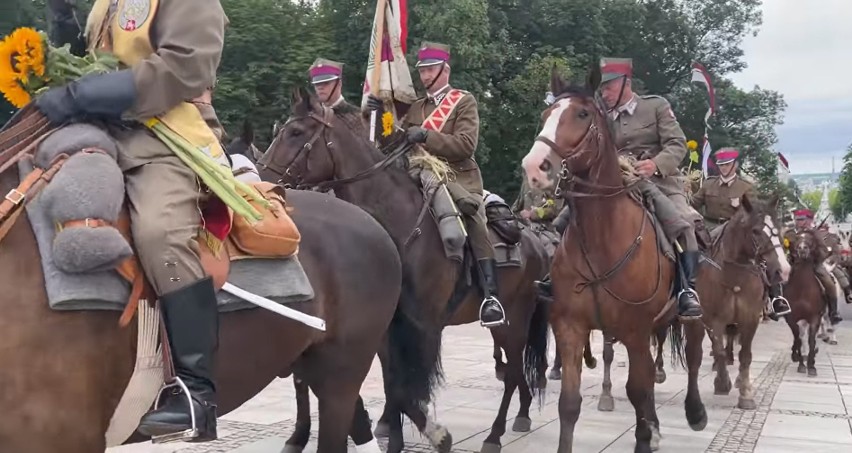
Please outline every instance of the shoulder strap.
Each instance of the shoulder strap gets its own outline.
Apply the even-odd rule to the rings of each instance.
[[[441,102],[423,122],[422,127],[428,130],[432,130],[438,132],[442,130],[447,120],[450,116],[461,100],[467,93],[461,90],[456,89],[452,89],[442,100]]]

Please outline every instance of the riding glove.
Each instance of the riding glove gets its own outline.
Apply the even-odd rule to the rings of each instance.
[[[413,126],[408,128],[406,132],[406,138],[409,143],[425,143],[427,138],[427,130],[419,126]]]
[[[366,102],[368,110],[383,110],[383,103],[380,99],[373,95],[369,94]]]
[[[52,88],[38,97],[35,101],[35,105],[49,120],[52,125],[56,126],[71,122],[91,120],[117,120],[121,118],[122,114],[134,105],[137,95],[133,74],[130,68],[114,72],[87,75],[64,86]]]

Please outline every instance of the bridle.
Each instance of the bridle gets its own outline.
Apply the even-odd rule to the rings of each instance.
[[[308,115],[296,117],[290,117],[278,131],[267,153],[273,150],[276,141],[285,130],[287,125],[296,121],[310,119],[317,122],[320,126],[284,168],[283,171],[266,163],[260,164],[263,169],[267,169],[280,177],[277,182],[285,188],[325,192],[355,182],[365,179],[377,172],[386,168],[409,151],[413,145],[404,139],[391,144],[394,148],[385,158],[368,168],[351,177],[340,179],[334,179],[318,183],[304,183],[304,174],[298,173],[295,169],[304,167],[307,172],[310,153],[321,136],[325,142],[333,168],[332,173],[334,175],[335,162],[333,153],[331,153],[334,143],[327,138],[328,130],[334,127],[332,123],[334,112],[330,107],[323,106],[323,116],[321,117],[313,112]],[[297,167],[301,162],[305,164]]]

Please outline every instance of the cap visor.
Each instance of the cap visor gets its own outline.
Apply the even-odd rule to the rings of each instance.
[[[732,163],[737,159],[731,159],[727,160],[717,160],[716,164],[719,165],[723,165],[731,163]]]
[[[423,67],[432,66],[444,63],[444,61],[439,59],[426,59],[424,60],[418,61],[415,66],[416,67]]]
[[[336,80],[340,78],[340,76],[331,74],[327,74],[329,75],[320,75],[312,78],[311,82],[314,84],[322,83],[331,81]]]

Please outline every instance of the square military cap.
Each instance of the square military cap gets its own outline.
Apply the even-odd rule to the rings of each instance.
[[[432,66],[448,62],[450,58],[450,47],[444,44],[431,42],[424,42],[418,52],[418,60],[415,66],[417,68],[421,67]]]
[[[603,83],[623,77],[632,78],[632,69],[633,71],[632,59],[628,58],[602,58],[600,62],[602,79],[601,77],[601,83]]]
[[[312,84],[327,82],[339,79],[342,75],[343,67],[343,63],[338,62],[322,58],[318,58],[312,65],[309,70],[310,78]]]
[[[733,148],[722,148],[715,152],[714,156],[717,164],[720,165],[727,164],[735,161],[739,156],[739,151]]]

